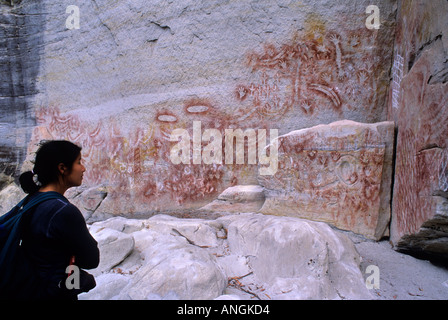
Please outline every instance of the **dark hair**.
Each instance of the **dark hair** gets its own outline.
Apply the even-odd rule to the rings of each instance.
[[[54,141],[45,142],[37,151],[33,170],[22,173],[19,179],[20,184],[25,193],[32,194],[38,191],[41,186],[45,186],[53,182],[57,181],[60,174],[57,166],[62,162],[70,171],[74,162],[81,152],[81,147],[78,146],[68,141],[52,140]],[[34,181],[34,175],[37,175],[37,180],[40,186]]]

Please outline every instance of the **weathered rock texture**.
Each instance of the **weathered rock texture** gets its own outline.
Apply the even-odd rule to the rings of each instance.
[[[391,238],[398,249],[426,256],[448,259],[448,125],[448,19],[448,3],[444,1],[402,1],[399,14],[393,73],[392,93],[393,97],[390,108],[390,117],[395,120],[398,130],[396,167],[391,232]]]
[[[387,94],[395,25],[395,0],[379,1],[381,24],[379,31],[366,29],[366,8],[371,4],[370,0],[307,1],[303,3],[295,1],[191,1],[89,1],[78,4],[80,12],[80,29],[67,30],[65,9],[72,2],[43,0],[41,10],[25,1],[18,5],[31,14],[38,15],[45,21],[38,74],[33,77],[38,91],[31,102],[37,121],[29,147],[30,160],[39,141],[43,139],[68,139],[82,145],[86,171],[83,191],[101,187],[105,196],[92,214],[92,219],[121,214],[145,216],[162,211],[167,213],[202,207],[231,185],[256,183],[256,165],[204,165],[173,165],[168,153],[174,144],[168,140],[174,128],[192,129],[193,120],[201,121],[203,129],[212,128],[224,133],[225,128],[279,129],[280,134],[303,128],[344,119],[372,123],[387,120]],[[15,10],[5,5],[4,10]]]
[[[0,138],[0,174],[16,177],[26,157],[27,147],[31,137],[32,130],[36,124],[34,113],[36,105],[32,102],[38,91],[37,84],[40,67],[40,62],[43,55],[43,49],[44,44],[43,33],[46,21],[44,5],[41,1],[26,1],[27,5],[12,7],[6,4],[4,0],[0,4]],[[2,182],[0,180],[0,187],[3,187]]]
[[[359,268],[359,256],[352,241],[345,235],[332,229],[326,224],[288,217],[276,217],[249,213],[222,217],[216,220],[180,219],[160,214],[146,220],[131,220],[118,217],[93,224],[90,230],[99,243],[102,258],[105,262],[92,271],[96,276],[98,286],[89,293],[81,295],[80,299],[213,299],[218,298],[251,299],[372,299]]]
[[[320,125],[312,128],[295,131],[278,138],[278,163],[279,169],[274,176],[259,176],[260,184],[266,188],[266,199],[261,211],[262,213],[293,216],[327,222],[339,228],[353,231],[373,239],[379,239],[388,233],[388,227],[390,220],[390,191],[392,179],[393,146],[394,142],[394,122],[386,122],[371,124],[363,124],[351,121],[341,121],[326,125]]]
[[[297,216],[321,221],[377,239],[388,234],[390,194],[393,198],[391,239],[398,249],[437,258],[448,258],[448,165],[447,56],[448,2],[443,0],[377,0],[381,24],[378,30],[366,28],[366,8],[372,4],[371,0],[257,1],[182,0],[88,1],[78,4],[80,12],[80,29],[68,29],[66,9],[73,1],[0,1],[0,188],[7,186],[2,193],[3,214],[23,195],[11,182],[21,170],[30,169],[34,151],[43,139],[68,139],[81,145],[87,170],[83,186],[66,194],[91,223],[117,215],[148,216],[161,212],[174,215],[215,217],[219,213],[256,211]],[[169,156],[174,143],[168,138],[175,128],[187,129],[191,136],[193,121],[200,121],[203,129],[217,129],[223,136],[226,129],[278,129],[282,142],[278,173],[270,177],[257,177],[258,165],[227,163],[174,165]],[[122,259],[141,267],[140,246],[155,245],[150,253],[156,255],[173,249],[179,259],[201,260],[194,268],[205,277],[187,284],[189,296],[199,296],[205,280],[218,283],[205,296],[214,296],[221,291],[226,280],[214,261],[190,238],[168,234],[164,245],[159,244],[138,226],[131,225],[129,229],[143,233],[141,239],[111,232],[95,230],[105,252],[118,251],[123,254],[103,261],[100,273]],[[159,268],[172,268],[174,277],[192,276],[187,269],[175,270],[172,260],[148,263],[135,282],[157,284]],[[159,285],[157,292],[128,290],[129,297],[169,297],[175,282]],[[390,124],[384,120],[394,121],[397,129],[395,178],[393,192],[390,188],[392,152]],[[123,274],[109,274],[102,284],[117,289],[129,285]],[[295,288],[306,283],[297,278],[286,286],[296,295]],[[242,255],[248,252],[265,253],[233,243]],[[259,275],[274,288],[282,282],[264,277]],[[325,281],[325,297],[335,296]],[[247,259],[238,255],[228,259],[236,263]],[[326,125],[345,118],[359,123],[348,122]],[[259,234],[250,234],[260,242],[266,242]],[[223,239],[210,237],[214,246]],[[191,240],[196,251],[190,253]],[[208,141],[199,141],[203,148]],[[258,182],[266,188],[261,192]]]
[[[26,196],[22,189],[13,183],[12,183],[0,191],[0,216],[8,212],[21,200]]]

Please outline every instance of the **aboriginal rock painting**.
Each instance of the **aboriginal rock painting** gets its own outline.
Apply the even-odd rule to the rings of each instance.
[[[424,222],[432,219],[437,209],[434,200],[434,196],[442,196],[447,194],[448,190],[447,178],[448,172],[447,168],[448,152],[440,148],[431,148],[420,151],[416,150],[414,142],[420,139],[414,135],[410,129],[406,129],[400,136],[398,142],[401,143],[400,148],[398,152],[396,174],[395,181],[394,208],[397,218],[393,221],[393,229],[401,235],[406,235],[418,232]],[[412,211],[412,215],[408,214]]]
[[[392,228],[398,236],[413,234],[419,231],[423,223],[433,218],[437,210],[434,196],[446,197],[448,190],[448,139],[448,113],[447,109],[448,101],[448,85],[441,83],[431,84],[430,80],[432,76],[431,70],[433,63],[432,56],[427,54],[422,56],[403,81],[402,106],[407,106],[399,109],[397,118],[399,130],[397,140],[396,172],[395,177],[393,210],[396,218],[392,222]]]
[[[160,210],[160,205],[168,207],[180,206],[187,201],[195,201],[204,199],[223,191],[224,185],[235,185],[247,177],[252,176],[256,166],[239,165],[229,166],[232,170],[228,172],[229,167],[223,164],[195,165],[173,164],[170,159],[170,150],[173,144],[170,140],[170,134],[176,128],[189,127],[190,121],[181,122],[180,117],[168,112],[160,112],[155,115],[155,121],[145,128],[135,127],[129,133],[125,133],[119,124],[118,120],[110,120],[93,124],[75,115],[62,114],[57,108],[39,108],[36,113],[38,125],[34,130],[33,137],[34,144],[46,139],[66,139],[78,144],[83,148],[82,154],[87,170],[85,174],[83,183],[86,187],[101,186],[107,186],[108,197],[115,200],[132,201],[147,205],[148,210]],[[230,126],[225,117],[218,117],[212,107],[207,102],[196,100],[187,102],[183,111],[194,116],[209,114],[210,118],[204,118],[204,125],[223,131]],[[157,203],[156,199],[164,199],[162,204]]]
[[[281,45],[267,44],[261,52],[249,51],[245,53],[248,76],[246,83],[236,85],[230,103],[235,104],[231,114],[221,105],[217,105],[208,97],[187,98],[180,103],[184,108],[169,108],[171,102],[167,102],[164,108],[148,106],[148,113],[153,118],[146,123],[142,121],[135,125],[122,124],[118,118],[100,120],[96,123],[82,117],[80,113],[62,113],[55,107],[41,107],[36,110],[37,126],[32,139],[32,144],[42,139],[68,139],[83,146],[83,156],[88,170],[85,175],[85,186],[90,187],[101,185],[107,186],[109,198],[122,199],[121,203],[144,204],[155,210],[174,204],[181,208],[184,203],[214,198],[228,186],[256,180],[257,165],[226,165],[222,164],[204,165],[175,165],[168,159],[173,144],[170,140],[170,133],[177,128],[183,128],[191,131],[193,120],[201,121],[204,127],[218,129],[222,134],[226,128],[277,129],[282,121],[295,121],[293,116],[312,116],[318,113],[335,112],[329,116],[336,120],[342,117],[345,110],[360,108],[367,114],[373,113],[377,103],[377,64],[387,57],[373,50],[377,45],[376,33],[359,31],[342,33],[329,33],[318,38],[306,37]]]
[[[325,138],[327,147],[319,147],[315,141],[323,141],[319,134],[313,133],[281,137],[279,143],[279,169],[276,175],[258,178],[267,189],[274,190],[275,196],[272,201],[277,202],[272,208],[274,214],[276,205],[281,204],[283,214],[297,215],[304,218],[310,218],[328,222],[343,229],[354,230],[374,230],[377,224],[379,214],[381,181],[385,154],[385,147],[375,141],[375,134],[371,131],[366,130],[365,134],[352,135],[341,138],[331,137]],[[349,144],[345,145],[346,141],[358,141],[359,145],[354,147]],[[265,212],[270,213],[270,204]]]
[[[447,198],[448,186],[447,182],[448,142],[448,87],[442,77],[437,80],[437,75],[442,74],[438,66],[446,60],[446,52],[444,48],[442,35],[431,21],[437,21],[437,11],[430,5],[409,1],[403,1],[397,21],[394,64],[392,69],[391,100],[389,111],[389,118],[394,120],[398,129],[397,138],[397,149],[393,199],[393,217],[391,227],[391,239],[397,246],[401,245],[400,238],[406,246],[419,246],[419,241],[411,241],[414,235],[431,229],[431,219],[435,220],[434,224],[439,228],[437,215],[439,211],[437,197]],[[438,232],[434,231],[424,235],[427,239]]]
[[[369,108],[373,110],[378,103],[379,93],[383,91],[378,83],[379,66],[386,64],[389,53],[380,53],[377,44],[377,34],[360,30],[354,32],[338,33],[330,33],[315,39],[306,38],[281,45],[267,44],[261,52],[252,52],[247,55],[247,65],[250,69],[252,79],[246,83],[238,85],[235,89],[235,96],[240,102],[245,103],[249,102],[251,106],[246,116],[256,113],[261,119],[279,119],[285,116],[289,111],[297,115],[310,116],[316,113],[325,113],[333,110],[336,115],[342,115],[343,109],[350,110],[358,108]]]

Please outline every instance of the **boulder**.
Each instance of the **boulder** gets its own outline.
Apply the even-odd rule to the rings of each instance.
[[[201,247],[215,247],[219,245],[219,238],[222,231],[222,227],[220,223],[214,220],[192,219],[181,219],[165,215],[157,215],[147,220],[146,225],[151,230],[158,230],[158,232],[164,232],[171,235],[178,236],[187,240],[187,242],[193,245]]]
[[[258,185],[237,185],[226,189],[220,194],[216,200],[199,209],[199,211],[210,212],[234,213],[249,212],[258,212],[261,208],[265,200],[264,192],[262,187]]]
[[[265,188],[266,199],[260,211],[267,214],[292,216],[326,222],[345,230],[349,230],[372,239],[379,239],[387,235],[390,218],[391,185],[393,168],[394,130],[393,122],[366,124],[345,120],[325,125],[319,125],[311,128],[294,131],[278,138],[278,170],[273,176],[258,176],[259,183]]]
[[[97,288],[101,288],[102,290],[94,289],[86,293],[83,293],[80,297],[81,300],[115,300],[119,298],[120,293],[126,285],[128,285],[130,278],[126,276],[121,274],[111,273],[106,273],[95,277]]]
[[[138,231],[145,227],[145,220],[133,219],[127,219],[123,217],[113,217],[106,220],[99,222],[93,224],[93,226],[100,226],[105,228],[109,228],[126,234],[130,234],[136,231]]]
[[[264,299],[369,299],[371,296],[365,285],[359,266],[359,256],[351,240],[346,236],[323,223],[308,221],[292,217],[280,217],[249,213],[243,213],[239,215],[226,215],[214,220],[192,219],[182,219],[164,215],[158,215],[145,220],[139,220],[137,224],[144,226],[129,233],[135,241],[134,249],[122,262],[111,269],[104,268],[103,273],[97,276],[97,287],[87,293],[80,295],[80,299],[135,299],[139,300],[154,299]],[[96,222],[94,228],[102,228],[101,224],[111,226],[134,225],[134,222],[124,223],[126,219]],[[117,251],[115,261],[122,260],[123,254],[127,250]],[[103,237],[99,230],[92,234],[98,238]],[[105,227],[107,234],[115,232],[125,234]]]
[[[100,253],[100,262],[98,267],[88,272],[97,275],[106,272],[110,270],[124,260],[131,253],[134,248],[134,240],[132,236],[109,228],[94,226],[90,228],[91,235],[97,240]]]
[[[90,222],[94,222],[100,220],[104,220],[102,216],[95,215],[95,212],[107,195],[107,189],[104,187],[95,187],[87,189],[83,187],[68,189],[65,195],[72,203],[78,207],[85,217],[86,221]]]
[[[277,217],[255,214],[243,216],[231,217],[231,222],[228,226],[228,242],[230,251],[234,255],[247,257],[249,264],[249,269],[254,273],[253,281],[257,284],[266,288],[264,294],[273,299],[354,299],[371,298],[363,280],[359,267],[359,257],[353,244],[349,238],[331,229],[327,224],[288,217]]]
[[[131,265],[124,262],[116,268],[121,273],[128,275],[130,279],[129,283],[121,292],[118,298],[139,300],[146,299],[212,299],[222,294],[226,284],[226,279],[220,268],[216,263],[216,257],[204,249],[217,244],[215,229],[210,227],[210,222],[196,219],[180,219],[168,216],[160,215],[147,220],[143,229],[131,233],[135,240],[135,252],[136,257]],[[129,270],[133,265],[135,272]]]
[[[227,283],[226,278],[217,264],[214,257],[208,251],[189,243],[186,239],[181,236],[175,236],[161,237],[158,233],[155,238],[149,231],[148,235],[150,239],[145,240],[148,245],[144,248],[145,264],[136,272],[127,288],[127,296],[131,299],[135,300],[160,298],[164,299],[199,300],[205,300],[212,299],[222,294]]]

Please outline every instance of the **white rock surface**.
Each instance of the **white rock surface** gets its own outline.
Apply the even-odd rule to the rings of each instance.
[[[253,212],[258,212],[262,208],[265,198],[263,187],[259,185],[236,185],[226,189],[213,201],[198,210],[202,212],[230,213]]]
[[[337,233],[324,223],[318,223],[295,218],[258,215],[232,216],[232,221],[228,228],[228,241],[230,250],[234,255],[247,257],[250,267],[253,272],[255,282],[266,285],[270,298],[277,299],[349,299],[370,298],[362,279],[359,267],[359,257],[353,244],[348,238]]]
[[[22,191],[23,190],[19,187],[14,183],[13,183],[3,188],[0,192],[0,216],[7,213],[8,212],[22,199],[27,195]]]
[[[106,272],[121,262],[131,253],[134,248],[134,240],[132,236],[116,230],[104,227],[97,226],[93,226],[90,230],[92,234],[98,242],[98,244],[100,251],[100,263],[98,267],[90,272],[95,275],[101,274],[102,272]]]
[[[87,293],[80,295],[80,299],[201,299],[370,299],[371,295],[365,286],[359,266],[359,256],[352,242],[347,236],[332,229],[327,224],[288,217],[265,216],[261,214],[249,213],[222,217],[215,220],[181,219],[163,215],[158,215],[146,220],[129,220],[121,218],[112,218],[103,222],[98,222],[91,226],[92,235],[100,241],[100,250],[114,242],[109,239],[132,239],[136,242],[130,254],[128,245],[116,245],[114,250],[103,250],[101,256],[107,263],[101,262],[102,268],[97,268],[97,287]],[[118,229],[131,231],[126,234]],[[113,262],[122,260],[110,268]]]

